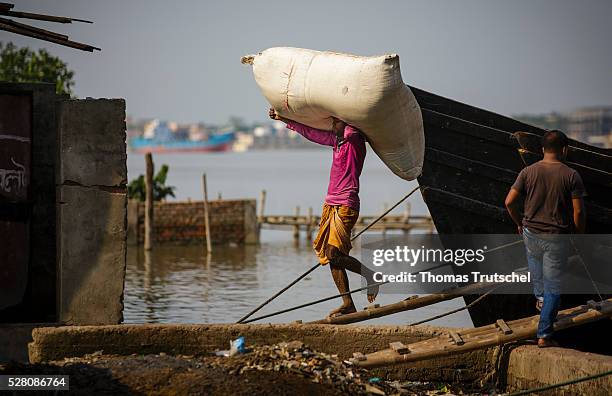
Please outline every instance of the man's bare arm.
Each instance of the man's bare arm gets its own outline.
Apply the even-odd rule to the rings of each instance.
[[[269,113],[270,118],[274,120],[279,120],[287,124],[287,127],[298,133],[307,139],[315,143],[328,146],[334,146],[335,140],[335,136],[329,131],[313,128],[281,116],[272,108],[270,108]]]
[[[522,234],[522,219],[520,211],[518,207],[519,200],[520,196],[519,192],[512,187],[509,191],[505,200],[505,205],[510,216],[517,226],[518,232],[520,234]]]
[[[583,198],[579,197],[580,198],[572,198],[573,212],[573,216],[574,224],[576,229],[576,233],[583,234],[586,230],[586,211]]]

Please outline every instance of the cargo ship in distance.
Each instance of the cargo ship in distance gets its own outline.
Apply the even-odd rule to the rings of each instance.
[[[230,151],[232,147],[235,137],[234,131],[229,131],[209,134],[205,139],[193,140],[178,136],[170,130],[167,122],[161,121],[156,121],[152,128],[145,131],[144,135],[130,138],[129,143],[130,150],[137,153],[156,152],[154,153],[167,152],[217,152]]]

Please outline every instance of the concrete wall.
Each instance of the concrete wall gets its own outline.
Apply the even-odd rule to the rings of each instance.
[[[164,352],[170,354],[200,355],[229,348],[229,341],[243,335],[248,345],[258,344],[263,345],[298,339],[316,350],[339,355],[342,360],[351,357],[354,351],[370,352],[387,347],[392,341],[415,342],[440,334],[444,329],[430,326],[343,326],[321,325],[265,324],[231,325],[223,324],[206,325],[137,325],[64,327],[55,329],[41,328],[32,331],[33,341],[29,346],[29,356],[32,363],[63,359],[70,356],[79,356],[101,350],[106,354],[128,355],[134,353],[143,354]],[[407,378],[415,380],[445,381],[449,378],[471,382],[485,374],[488,353],[483,351],[433,361],[418,362],[374,370],[377,375],[395,378]]]
[[[205,237],[204,214],[204,208],[203,201],[191,201],[187,202],[159,202],[154,204],[154,241],[158,243],[172,242],[189,243],[202,243]],[[214,200],[209,202],[211,241],[216,244],[234,243],[241,244],[258,243],[258,232],[255,200]],[[144,237],[144,202],[130,201],[128,208],[128,231],[130,244],[143,243]]]
[[[508,357],[505,380],[507,391],[514,391],[541,387],[547,385],[569,381],[574,379],[612,370],[612,357],[597,354],[581,352],[575,350],[559,348],[541,349],[534,346],[522,346],[512,350]],[[612,395],[612,375],[575,384],[557,389],[553,394],[566,395]],[[606,342],[604,338],[601,342]]]
[[[126,257],[127,172],[126,163],[125,101],[118,99],[61,100],[57,108],[59,152],[59,164],[56,177],[58,204],[57,218],[58,250],[58,321],[68,324],[112,324],[122,322],[123,297]]]

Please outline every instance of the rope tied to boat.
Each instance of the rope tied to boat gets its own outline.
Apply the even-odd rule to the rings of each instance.
[[[451,310],[441,314],[437,315],[415,322],[409,324],[409,326],[415,326],[448,316],[455,313],[471,308],[477,304],[494,291],[505,285],[501,284],[489,290],[470,303],[462,307]]]

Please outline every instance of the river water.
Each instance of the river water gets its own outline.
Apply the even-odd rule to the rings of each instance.
[[[147,254],[141,249],[129,246],[124,301],[125,323],[197,323],[234,322],[316,263],[315,255],[304,237],[296,245],[289,231],[262,230],[260,246],[215,246],[211,257],[207,258],[203,246],[156,246],[153,252]],[[309,206],[318,214],[325,195],[331,161],[331,152],[324,150],[283,150],[234,153],[155,154],[154,159],[157,169],[164,163],[169,165],[168,185],[175,186],[177,200],[202,199],[201,174],[207,173],[209,198],[258,198],[262,188],[267,191],[265,210],[267,214],[292,214],[298,205],[304,214]],[[416,186],[416,182],[406,182],[391,173],[375,154],[369,151],[361,178],[361,213],[378,215],[387,205],[391,206]],[[319,268],[255,315],[260,315],[336,294],[336,289],[327,268]],[[458,299],[412,311],[364,322],[368,324],[406,324],[462,306],[464,300]],[[263,320],[271,323],[320,319],[341,302],[337,299]],[[466,310],[429,323],[444,326],[472,326]],[[130,180],[144,173],[144,156],[128,153],[128,175]],[[417,192],[409,199],[411,214],[426,214],[428,210]],[[407,296],[381,293],[376,301],[382,305],[402,300]],[[367,305],[366,294],[357,294],[354,298],[358,308]],[[351,288],[361,287],[360,277],[349,274]],[[360,258],[359,241],[351,253]],[[395,211],[401,214],[407,207],[401,204]]]

